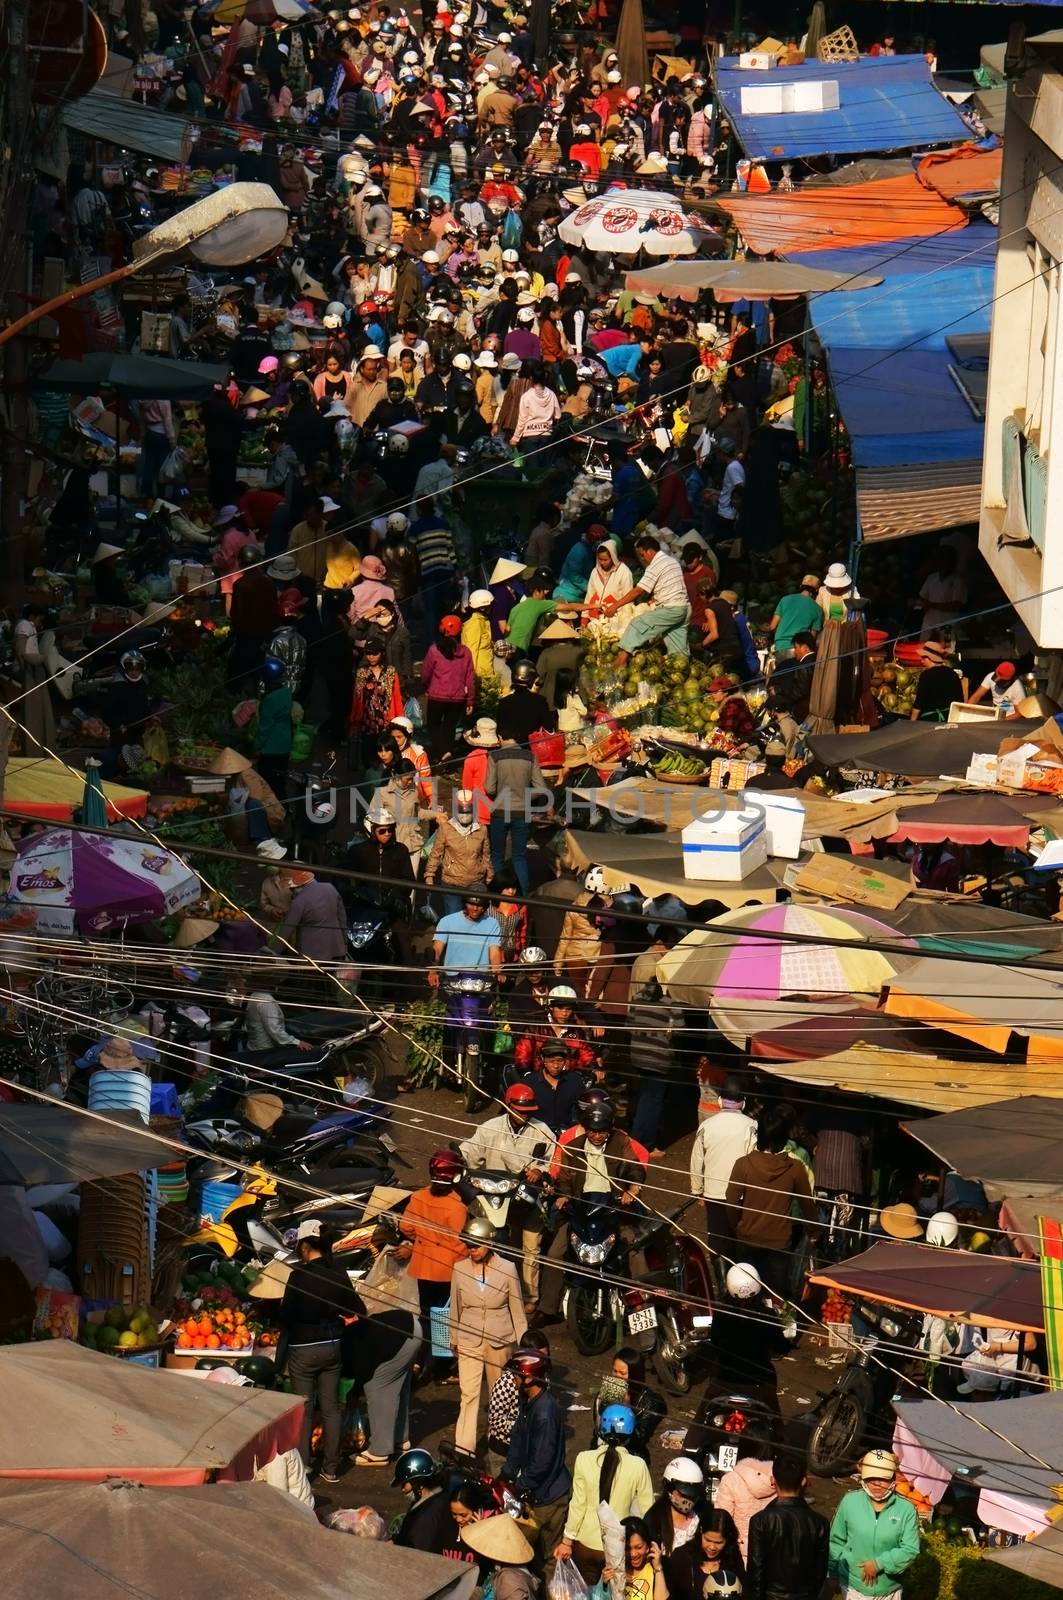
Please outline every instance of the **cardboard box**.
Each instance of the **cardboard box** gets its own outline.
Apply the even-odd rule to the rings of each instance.
[[[966,781],[973,784],[988,786],[994,786],[998,780],[1000,757],[984,752],[975,754],[970,761],[966,774]]]
[[[838,80],[829,79],[806,81],[799,79],[792,84],[792,104],[790,108],[794,113],[806,113],[836,110],[840,108],[840,96]]]
[[[754,789],[746,789],[742,796],[744,802],[762,808],[765,814],[766,836],[769,855],[794,860],[800,857],[802,835],[806,812],[803,804],[794,797],[760,792]]]
[[[765,863],[768,857],[767,832],[763,812],[749,808],[727,806],[696,819],[682,829],[683,872],[687,878],[705,881],[739,882]]]
[[[795,873],[792,886],[805,893],[822,895],[835,900],[893,910],[904,901],[912,891],[912,884],[886,874],[878,866],[862,865],[841,856],[817,853]]]
[[[829,79],[742,86],[741,91],[741,110],[744,115],[790,114],[796,113],[805,114],[839,109],[840,95],[837,80]]]

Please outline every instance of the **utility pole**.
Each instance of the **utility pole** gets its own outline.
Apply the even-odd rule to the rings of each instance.
[[[7,81],[4,92],[2,143],[7,176],[0,213],[5,235],[6,269],[3,274],[5,319],[15,319],[26,308],[21,296],[30,288],[29,209],[33,177],[31,164],[33,107],[28,44],[29,0],[6,0],[4,11],[7,53]],[[4,347],[4,404],[0,445],[0,590],[7,605],[22,597],[25,587],[24,507],[28,489],[28,460],[22,442],[29,433],[28,348],[26,337],[15,337]]]

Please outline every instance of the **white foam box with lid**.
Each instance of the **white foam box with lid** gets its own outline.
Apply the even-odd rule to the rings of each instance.
[[[705,881],[740,882],[764,864],[768,858],[767,830],[763,810],[743,806],[722,808],[696,819],[682,829],[682,851],[685,878]]]
[[[770,856],[795,860],[799,858],[805,817],[805,806],[793,796],[759,792],[754,789],[745,789],[742,794],[743,804],[763,809],[766,828],[767,849]]]
[[[745,70],[772,70],[778,65],[778,57],[776,53],[759,50],[740,53],[739,60],[739,68]]]
[[[826,79],[803,81],[799,79],[792,82],[757,85],[742,85],[740,93],[742,115],[753,115],[806,113],[836,110],[841,106],[838,80]]]

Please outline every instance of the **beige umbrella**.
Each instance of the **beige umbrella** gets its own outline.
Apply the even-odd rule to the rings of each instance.
[[[620,18],[616,42],[616,49],[625,85],[644,84],[649,80],[649,66],[646,45],[642,0],[624,0]]]
[[[630,291],[648,293],[695,302],[706,289],[750,299],[781,299],[826,292],[844,287],[847,291],[872,287],[884,282],[881,275],[852,275],[844,272],[810,268],[794,263],[756,260],[672,261],[661,265],[627,272],[624,285]]]

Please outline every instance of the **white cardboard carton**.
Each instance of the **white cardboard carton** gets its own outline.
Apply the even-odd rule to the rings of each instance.
[[[698,818],[682,829],[683,872],[688,879],[728,882],[740,882],[768,860],[767,831],[763,812],[749,807],[735,808],[719,809]]]
[[[742,85],[740,92],[741,113],[745,115],[780,114],[784,111],[784,86],[780,84],[751,85]]]
[[[765,816],[768,855],[794,860],[799,858],[806,809],[799,800],[792,796],[747,789],[742,792],[743,804],[762,808]]]
[[[840,103],[839,85],[837,80],[822,80],[802,81],[799,77],[792,85],[793,96],[792,111],[796,113],[816,112],[839,109]]]
[[[760,50],[756,50],[741,53],[739,57],[739,65],[741,69],[752,70],[772,70],[778,65],[778,54]]]
[[[805,81],[799,80],[782,83],[767,83],[763,85],[742,85],[740,92],[741,113],[745,115],[808,113],[839,109],[840,103],[839,81],[831,79]]]

